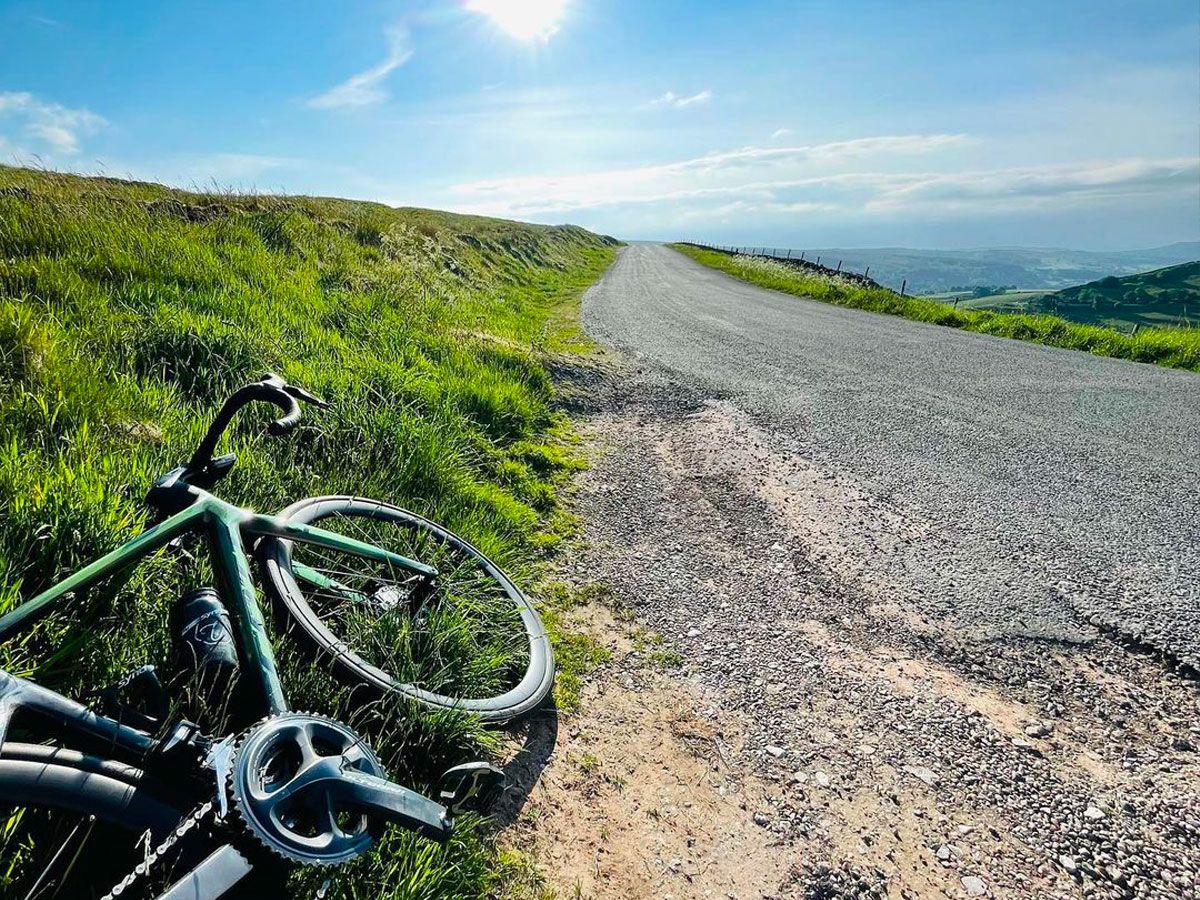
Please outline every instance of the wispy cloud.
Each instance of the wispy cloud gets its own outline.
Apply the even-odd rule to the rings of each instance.
[[[750,192],[769,200],[772,189],[810,175],[812,171],[837,167],[874,156],[896,157],[929,153],[970,143],[966,135],[935,134],[886,136],[793,147],[745,147],[668,163],[557,176],[522,176],[457,184],[450,189],[459,200],[470,204],[471,211],[501,215],[525,215],[562,212],[625,203],[640,203],[711,197],[738,197]]]
[[[774,140],[789,136],[792,134],[792,129],[788,128],[779,128],[770,135],[770,139]]]
[[[674,108],[684,108],[706,103],[712,99],[713,95],[711,90],[706,89],[689,96],[681,96],[672,91],[668,91],[647,103],[649,107],[664,106]]]
[[[875,196],[865,205],[868,210],[886,211],[924,206],[947,212],[975,209],[998,210],[1028,210],[1048,205],[1083,204],[1097,201],[1180,192],[1196,193],[1200,185],[1200,158],[1147,159],[1139,158],[1087,161],[1068,164],[1017,167],[952,173],[919,174],[882,178],[875,187]]]
[[[7,119],[19,122],[22,133],[41,147],[58,154],[73,155],[79,152],[81,137],[95,133],[108,124],[104,118],[86,109],[71,109],[56,103],[42,101],[29,92],[0,92],[0,120]]]
[[[308,105],[315,108],[338,108],[367,106],[384,101],[388,95],[383,83],[388,75],[408,61],[413,53],[409,29],[402,26],[393,26],[385,31],[388,47],[387,56],[382,62],[353,76],[335,87],[310,99]]]
[[[795,147],[746,147],[658,165],[555,176],[530,176],[465,183],[450,188],[457,207],[464,211],[529,218],[568,215],[608,208],[657,210],[665,220],[721,221],[733,216],[786,216],[812,212],[884,217],[918,211],[932,215],[987,214],[1037,209],[1076,207],[1130,198],[1200,194],[1200,159],[1135,157],[1037,166],[958,169],[958,156],[944,153],[977,143],[965,135],[935,134],[886,136]],[[944,169],[903,170],[906,158],[942,155]]]

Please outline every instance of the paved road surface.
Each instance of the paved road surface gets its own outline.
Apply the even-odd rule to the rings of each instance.
[[[588,331],[651,368],[664,370],[702,395],[726,399],[760,423],[773,449],[850,476],[868,499],[904,516],[910,535],[868,563],[919,603],[922,615],[983,638],[1009,635],[1087,642],[1100,626],[1143,641],[1197,667],[1200,661],[1200,375],[962,332],[804,300],[743,284],[659,245],[631,245],[585,300],[584,319]]]

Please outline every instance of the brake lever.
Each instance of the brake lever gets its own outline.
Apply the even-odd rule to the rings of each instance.
[[[288,394],[296,399],[313,405],[321,409],[328,409],[330,404],[302,388],[289,384],[285,384],[282,389]]]

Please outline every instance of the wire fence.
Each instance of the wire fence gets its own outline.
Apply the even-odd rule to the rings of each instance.
[[[843,260],[838,259],[835,267],[831,265],[832,259],[827,259],[823,264],[822,256],[818,254],[810,256],[809,251],[765,247],[718,245],[695,241],[682,241],[683,244],[729,255],[770,259],[804,271],[830,276],[837,276],[860,286],[890,290],[894,289],[881,284],[869,277],[870,267],[860,274],[843,268]],[[899,292],[901,296],[906,296],[906,279],[902,284]]]

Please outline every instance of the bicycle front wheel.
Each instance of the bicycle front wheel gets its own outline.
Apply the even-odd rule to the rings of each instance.
[[[554,673],[553,656],[545,628],[529,600],[497,565],[463,538],[421,516],[384,501],[340,496],[306,499],[279,514],[289,521],[334,531],[436,568],[439,574],[433,583],[401,567],[368,560],[347,552],[284,540],[263,541],[260,552],[266,588],[311,644],[330,658],[336,672],[351,683],[399,693],[436,708],[467,710],[490,723],[513,720],[537,708],[551,691]]]

